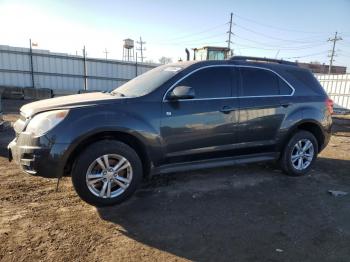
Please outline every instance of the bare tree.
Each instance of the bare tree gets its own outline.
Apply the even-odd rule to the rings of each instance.
[[[160,58],[159,61],[161,64],[165,64],[172,63],[172,59],[168,57],[164,57],[164,56]]]

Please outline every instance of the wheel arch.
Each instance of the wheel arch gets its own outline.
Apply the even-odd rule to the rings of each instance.
[[[142,141],[134,135],[124,131],[102,131],[90,135],[86,137],[80,141],[71,149],[69,154],[65,162],[64,169],[64,176],[70,176],[73,167],[76,159],[80,153],[86,149],[90,145],[98,141],[105,140],[117,140],[124,143],[133,148],[140,158],[142,164],[143,170],[143,175],[148,176],[150,172],[151,168],[151,161],[149,153],[146,148],[146,147]]]
[[[284,147],[295,133],[299,130],[304,130],[309,132],[313,134],[315,137],[318,143],[318,154],[321,150],[325,142],[325,137],[322,130],[322,126],[316,121],[311,119],[306,119],[304,120],[299,122],[293,125],[289,130],[282,144],[283,146]]]

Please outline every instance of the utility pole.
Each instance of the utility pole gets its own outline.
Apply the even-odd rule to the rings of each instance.
[[[84,76],[83,74],[84,80],[84,90],[87,90],[87,73],[86,58],[86,49],[84,44],[83,51],[83,68],[84,72],[83,70]]]
[[[230,49],[229,53],[230,52],[232,56],[231,44],[233,44],[232,40],[231,42],[231,37],[233,34],[232,30],[233,20],[233,13],[230,14],[229,30],[227,33],[228,33],[228,40],[226,41],[228,44],[228,46],[226,46]]]
[[[141,45],[139,46],[141,47],[136,50],[140,51],[141,55],[141,62],[143,62],[144,58],[145,58],[143,54],[143,51],[147,50],[142,46],[147,43],[144,41],[142,41],[141,35],[140,37],[140,41],[137,41],[137,44]]]
[[[108,53],[109,53],[107,49],[105,48],[106,49],[102,52],[105,53],[105,59],[107,60]]]
[[[333,39],[329,38],[328,41],[329,42],[333,42],[333,45],[330,57],[330,61],[329,66],[328,74],[331,74],[331,70],[333,63],[335,60],[334,61],[335,51],[335,46],[337,41],[342,40],[343,40],[342,38],[337,36],[337,32],[335,32],[335,35]]]
[[[30,50],[29,48],[30,56],[30,62],[31,76],[32,88],[35,88],[34,75],[33,59],[32,44],[31,38],[30,40],[29,38]]]
[[[139,76],[138,75],[138,60],[137,51],[136,53],[135,68],[135,77]]]

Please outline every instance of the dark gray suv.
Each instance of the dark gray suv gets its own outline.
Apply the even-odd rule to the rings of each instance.
[[[62,97],[30,103],[21,108],[21,116],[14,126],[16,137],[9,145],[9,160],[13,159],[29,174],[55,178],[71,174],[74,187],[81,198],[90,204],[101,206],[117,204],[129,197],[136,190],[142,178],[151,174],[181,171],[260,161],[277,160],[286,174],[297,176],[305,174],[311,167],[318,154],[330,140],[333,104],[311,72],[293,63],[277,60],[247,57],[234,57],[229,60],[174,63],[158,67],[130,81],[109,93],[92,93]]]

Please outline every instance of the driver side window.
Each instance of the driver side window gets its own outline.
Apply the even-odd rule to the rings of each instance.
[[[194,73],[187,77],[177,84],[177,86],[188,86],[193,88],[195,92],[195,98],[212,98],[231,97],[231,82],[230,71],[231,73],[230,67],[210,67],[208,68],[202,69]]]

